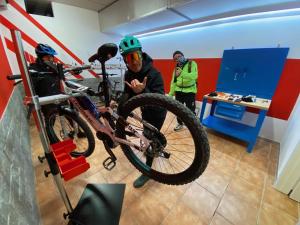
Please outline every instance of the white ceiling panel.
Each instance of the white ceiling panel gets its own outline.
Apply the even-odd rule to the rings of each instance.
[[[130,23],[125,23],[120,25],[116,27],[111,27],[110,29],[106,29],[105,32],[109,32],[124,35],[131,33],[134,33],[146,31],[150,29],[152,29],[163,26],[167,26],[178,23],[187,21],[184,18],[179,16],[168,10],[164,10],[164,11],[159,12],[152,15],[143,17],[135,20],[130,21]]]
[[[282,7],[288,7],[289,5],[293,6],[295,3],[299,4],[300,2],[299,0],[260,0],[248,0],[250,1],[244,0],[196,0],[188,4],[182,5],[178,7],[175,6],[174,9],[183,14],[193,19],[197,19],[210,16],[237,11],[244,11],[245,13],[250,9],[257,8],[255,9],[262,8],[266,8],[271,9],[272,7],[276,8],[276,4]]]

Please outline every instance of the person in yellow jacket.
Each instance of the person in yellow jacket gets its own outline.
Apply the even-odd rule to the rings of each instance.
[[[198,68],[196,62],[192,60],[185,58],[183,53],[177,50],[173,54],[173,59],[176,63],[176,67],[174,69],[170,89],[169,96],[174,96],[175,94],[175,99],[184,104],[193,112],[195,113],[195,98],[197,91]],[[175,126],[174,131],[180,131],[183,127],[183,122],[177,118],[177,125]]]

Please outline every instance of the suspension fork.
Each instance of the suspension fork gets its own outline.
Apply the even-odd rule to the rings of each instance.
[[[144,144],[141,146],[139,146],[131,142],[121,138],[114,136],[114,141],[123,144],[133,147],[139,151],[144,151],[149,147],[150,143],[148,139],[143,135],[138,133],[131,125],[131,124],[126,121],[122,116],[120,116],[110,108],[109,107],[109,112],[114,119],[124,127],[124,131],[126,126],[130,132],[135,136],[141,139],[141,142],[142,140]],[[132,117],[136,119],[140,122],[144,124],[144,123],[148,125],[152,128],[152,125],[149,124],[144,122],[141,118],[132,116]],[[156,129],[154,126],[153,129]]]

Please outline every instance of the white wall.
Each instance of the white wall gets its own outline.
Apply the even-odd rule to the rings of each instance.
[[[222,58],[224,49],[239,48],[278,47],[290,47],[288,58],[300,59],[300,41],[299,43],[300,31],[299,27],[300,21],[300,16],[291,16],[279,18],[271,18],[222,24],[206,27],[201,27],[194,29],[143,37],[140,38],[144,50],[155,59],[170,59],[174,50],[181,50],[187,57],[194,58]],[[287,125],[287,121],[270,117],[266,117],[259,135],[265,138],[280,142],[285,132]],[[252,124],[256,117],[254,113],[247,113],[244,120]]]
[[[285,134],[280,144],[280,152],[279,161],[276,180],[274,184],[276,188],[284,193],[288,194],[290,193],[290,197],[296,201],[300,201],[300,162],[299,164],[300,158],[300,137],[299,133],[300,127],[300,122],[299,118],[300,112],[300,95],[299,95],[297,103],[295,106],[288,122],[288,126]],[[291,193],[289,192],[293,190]]]
[[[107,42],[118,43],[121,37],[114,35],[108,35],[100,32],[99,20],[97,12],[80,8],[57,3],[53,3],[54,18],[35,15],[30,15],[36,20],[48,31],[66,47],[83,61],[87,63],[89,58],[92,54],[96,53],[99,46]],[[58,52],[58,58],[62,60],[65,63],[72,64],[77,63],[66,51],[39,29],[12,6],[8,4],[8,10],[1,12],[1,15],[26,34],[36,42],[49,44],[51,46]],[[9,29],[2,24],[0,24],[0,28],[7,39],[12,40]],[[34,47],[25,41],[23,41],[24,49],[35,56]],[[8,51],[9,60],[12,68],[16,68],[15,63],[16,59],[13,52]],[[83,77],[94,77],[87,71],[83,73]],[[24,1],[18,0],[17,3],[24,8]]]
[[[81,58],[85,61],[93,54],[97,51],[98,47],[103,44],[109,42],[116,42],[121,38],[118,36],[108,35],[100,32],[100,28],[98,16],[98,12],[62,4],[53,2],[52,4],[54,13],[54,18],[35,15],[32,16],[36,19],[52,33],[56,37],[61,41],[68,47]]]
[[[295,154],[296,146],[300,144],[300,95],[299,95],[297,103],[294,107],[293,111],[288,121],[286,132],[283,137],[280,143],[280,153],[278,169],[278,174],[281,174],[284,168],[288,162],[291,158],[292,155]],[[300,162],[300,158],[296,161]]]

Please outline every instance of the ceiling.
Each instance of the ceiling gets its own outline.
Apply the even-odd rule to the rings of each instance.
[[[243,0],[150,0],[66,0],[53,0],[53,1],[93,10],[99,12],[99,16],[100,28],[102,32],[112,33],[121,35],[136,34],[184,25],[199,22],[254,13],[295,8],[300,8],[300,0],[253,0],[249,1]]]
[[[96,11],[98,12],[108,7],[115,2],[117,1],[115,0],[52,0],[50,1],[55,2],[70,5],[78,7],[83,8],[90,10]]]

